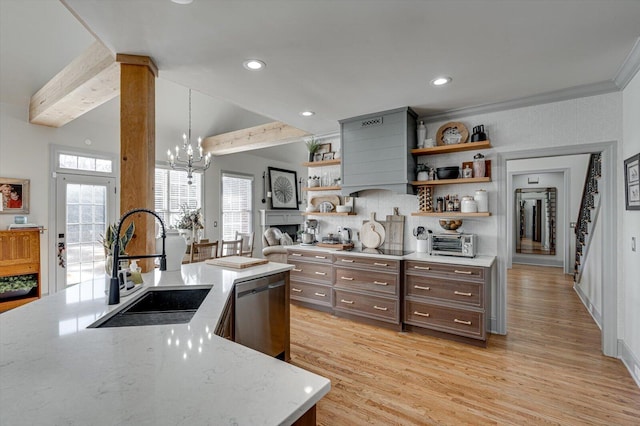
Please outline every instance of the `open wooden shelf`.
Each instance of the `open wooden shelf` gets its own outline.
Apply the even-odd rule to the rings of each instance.
[[[356,215],[356,213],[352,212],[347,213],[329,212],[324,213],[322,212],[302,212],[303,217],[304,216],[349,216]]]
[[[332,160],[317,161],[311,162],[303,162],[302,165],[308,167],[319,167],[326,166],[337,165],[341,164],[341,159],[334,159]]]
[[[482,149],[492,148],[490,140],[475,142],[470,142],[461,144],[445,145],[433,147],[412,149],[410,153],[416,156],[426,155],[441,154],[459,152]]]
[[[411,184],[415,186],[429,186],[438,185],[459,184],[482,183],[487,182],[491,182],[491,177],[483,177],[481,178],[468,178],[446,179],[439,180],[419,181],[412,181]]]
[[[306,191],[324,191],[339,190],[342,188],[339,186],[323,186],[325,187],[320,186],[318,187],[305,187],[301,190]]]
[[[473,213],[451,212],[412,212],[411,215],[414,216],[420,216],[439,217],[443,218],[474,217],[487,217],[492,216],[490,212]]]

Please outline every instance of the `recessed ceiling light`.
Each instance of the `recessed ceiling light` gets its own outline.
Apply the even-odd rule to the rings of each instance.
[[[441,76],[443,77],[438,77],[432,80],[431,83],[434,86],[440,86],[445,85],[451,82],[452,80],[452,78],[447,76]]]
[[[246,69],[251,70],[259,70],[265,67],[266,65],[264,62],[256,59],[251,59],[243,62],[243,65]]]
[[[173,2],[177,4],[184,5],[190,4],[194,1],[192,0],[170,0]]]
[[[308,117],[315,115],[315,112],[311,111],[303,111],[299,113],[301,116]]]

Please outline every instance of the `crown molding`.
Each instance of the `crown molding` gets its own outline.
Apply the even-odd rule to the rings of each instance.
[[[470,107],[449,110],[439,113],[426,115],[419,118],[427,123],[431,123],[441,121],[448,121],[464,117],[532,106],[542,104],[556,102],[578,98],[599,95],[619,91],[619,87],[612,81],[605,81],[597,83],[583,85],[512,100],[501,102]]]
[[[625,89],[628,84],[638,72],[640,69],[640,38],[638,38],[634,46],[623,63],[620,67],[613,81],[617,86],[621,90]]]

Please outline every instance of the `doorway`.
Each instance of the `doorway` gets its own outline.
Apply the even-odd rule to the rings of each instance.
[[[56,252],[57,258],[55,280],[56,291],[62,290],[68,286],[82,282],[92,280],[96,277],[103,277],[105,273],[105,253],[101,240],[106,228],[107,224],[112,222],[115,215],[115,179],[95,176],[87,176],[68,174],[58,174],[56,190],[56,217],[55,232],[57,248]]]

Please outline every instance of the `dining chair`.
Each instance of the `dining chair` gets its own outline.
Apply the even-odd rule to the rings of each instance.
[[[252,257],[253,253],[254,237],[254,232],[245,233],[237,232],[236,230],[235,237],[236,240],[241,240],[242,242],[241,250],[240,255],[243,256]]]
[[[242,238],[237,240],[227,240],[229,241],[222,240],[220,247],[220,257],[237,256],[241,255],[242,247]]]
[[[214,242],[196,243],[192,243],[191,250],[190,259],[190,263],[200,262],[208,259],[212,259],[218,257],[218,248],[219,244],[217,240]]]

